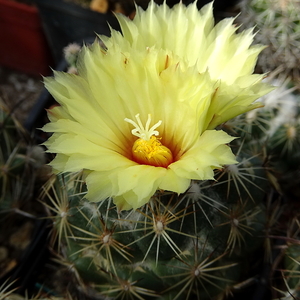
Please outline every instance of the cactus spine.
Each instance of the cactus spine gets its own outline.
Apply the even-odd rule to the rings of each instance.
[[[289,292],[296,297],[299,283],[295,276],[299,269],[297,248],[298,228],[293,230],[293,236],[280,253],[283,258],[277,266],[275,246],[278,241],[284,244],[293,227],[299,225],[298,215],[293,212],[295,204],[288,195],[293,187],[299,185],[299,137],[299,94],[295,82],[285,77],[275,79],[270,75],[269,79],[278,89],[259,100],[266,104],[263,108],[248,112],[222,124],[220,128],[237,137],[230,145],[237,158],[238,164],[228,165],[215,171],[215,180],[193,181],[189,189],[182,195],[158,190],[148,203],[136,210],[118,211],[110,198],[97,203],[90,203],[85,198],[87,191],[84,175],[80,172],[55,175],[44,189],[43,198],[48,200],[47,205],[53,213],[53,242],[57,247],[62,265],[71,270],[74,277],[74,298],[80,295],[111,299],[217,299],[234,299],[242,291],[254,286],[270,264],[272,268],[264,278],[267,288],[261,296],[279,300],[282,295],[287,296]],[[264,23],[268,26],[275,21],[282,27],[282,17],[286,17],[293,1],[274,1],[271,16],[266,16],[264,11],[267,1],[257,1],[258,7],[248,11],[253,18],[261,18],[263,22],[253,21],[258,24]],[[296,67],[282,55],[282,48],[276,49],[272,46],[268,55],[277,63],[268,61],[263,57],[260,65],[264,73],[279,67],[296,77]],[[279,225],[287,212],[286,207],[292,207],[289,217],[294,223],[285,223],[282,229]],[[279,37],[296,36],[281,29],[277,32]],[[273,278],[281,267],[281,279],[275,282]],[[289,21],[298,26],[296,12]],[[258,42],[265,43],[263,39],[257,34]],[[242,11],[243,22],[249,24]]]

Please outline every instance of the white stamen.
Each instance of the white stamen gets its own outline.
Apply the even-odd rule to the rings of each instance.
[[[145,140],[150,140],[151,136],[153,135],[158,136],[159,134],[160,133],[156,130],[155,129],[160,126],[162,122],[161,120],[159,121],[149,129],[149,128],[151,121],[151,114],[148,114],[148,120],[147,118],[145,129],[140,119],[139,115],[138,113],[135,117],[137,121],[137,123],[130,119],[126,118],[124,120],[129,123],[133,125],[135,128],[131,130],[131,132],[133,135]]]

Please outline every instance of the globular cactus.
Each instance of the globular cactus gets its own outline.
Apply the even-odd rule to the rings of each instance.
[[[42,198],[49,210],[53,225],[53,245],[58,251],[58,262],[68,270],[73,279],[68,286],[74,298],[89,297],[104,299],[233,299],[251,288],[254,299],[267,299],[269,289],[273,291],[275,300],[281,288],[286,287],[283,276],[279,286],[272,287],[272,272],[265,278],[266,267],[274,263],[274,244],[281,239],[282,229],[278,224],[283,214],[282,196],[287,190],[285,176],[287,171],[297,172],[298,152],[299,97],[293,82],[280,82],[277,90],[263,96],[272,90],[263,75],[252,74],[258,53],[262,50],[262,46],[250,46],[253,38],[252,29],[236,35],[232,19],[225,19],[214,28],[210,4],[198,12],[194,3],[186,9],[181,3],[170,10],[164,3],[160,8],[151,1],[149,11],[139,11],[132,22],[119,16],[123,35],[112,30],[112,38],[100,37],[105,45],[96,43],[82,49],[77,62],[78,74],[56,73],[54,77],[45,81],[46,86],[61,105],[49,111],[50,123],[42,129],[54,133],[45,144],[49,152],[58,153],[52,164],[55,173],[43,189]],[[183,46],[164,32],[169,21],[173,24],[175,35],[179,40],[189,34],[187,44]],[[262,293],[255,285],[262,276],[267,288]],[[202,139],[196,151],[192,151],[199,133]],[[213,145],[222,139],[222,144],[213,149],[205,144]],[[213,160],[207,169],[206,160]],[[193,147],[183,148],[190,142]],[[186,159],[190,152],[193,159]],[[193,141],[188,140],[196,132]],[[198,39],[192,40],[200,32]]]
[[[277,296],[273,299],[282,299],[287,300],[298,299],[300,295],[300,280],[299,282],[300,267],[299,260],[300,262],[299,233],[299,214],[297,211],[296,213],[291,210],[296,208],[294,207],[291,209],[287,209],[287,212],[284,213],[284,220],[287,224],[287,228],[286,232],[282,231],[280,236],[278,234],[277,247],[281,261],[276,258],[276,265],[277,269],[276,278],[275,275],[273,281],[274,283],[274,290]]]
[[[68,65],[68,72],[76,74],[77,72],[76,64],[78,57],[78,55],[81,49],[81,47],[80,45],[76,43],[71,43],[73,44],[70,44],[63,49],[64,55],[64,57]]]
[[[238,192],[233,180],[225,176],[218,181],[219,186],[215,187],[212,181],[194,182],[185,194],[179,196],[173,193],[156,192],[148,204],[136,210],[118,212],[110,199],[97,203],[92,203],[84,199],[86,188],[81,174],[69,174],[57,176],[45,190],[56,214],[53,216],[54,226],[58,239],[60,248],[65,250],[67,260],[80,275],[81,288],[87,293],[92,286],[95,293],[116,299],[146,299],[155,297],[159,299],[209,299],[224,296],[234,292],[236,284],[248,279],[245,270],[250,272],[252,264],[259,263],[263,258],[253,260],[252,254],[260,250],[264,241],[264,234],[266,219],[263,201],[265,193],[260,190],[259,181],[263,179],[256,172],[257,167],[261,168],[261,162],[250,163],[247,167],[241,163],[241,174],[245,170],[250,172],[258,186],[253,186],[249,191],[243,184],[249,185],[242,179]],[[230,186],[230,197],[227,196],[227,190]]]
[[[24,266],[24,259],[29,252],[28,250],[34,238],[34,227],[37,223],[38,218],[44,212],[44,207],[36,200],[39,194],[41,185],[48,179],[49,169],[45,164],[46,160],[44,151],[41,146],[36,145],[31,139],[29,135],[21,125],[12,115],[4,103],[0,102],[0,233],[0,246],[1,250],[0,269],[0,299],[8,299],[9,291],[13,291],[24,286],[28,281],[22,277],[22,262]],[[31,276],[31,272],[34,268],[26,268],[26,276]]]
[[[241,137],[241,142],[245,141],[248,146],[250,151],[254,154],[263,154],[267,162],[268,170],[277,177],[275,184],[279,180],[281,191],[285,193],[294,193],[294,195],[299,195],[298,182],[299,163],[300,131],[300,120],[299,116],[300,106],[300,96],[297,87],[292,80],[283,77],[272,79],[273,85],[277,87],[274,91],[263,97],[259,100],[265,105],[261,109],[247,113],[227,122],[225,125],[230,130],[235,130],[236,134]]]
[[[271,296],[261,295],[261,299],[288,299],[289,293],[296,297],[300,286],[298,278],[299,268],[299,218],[294,200],[288,198],[289,193],[296,192],[287,190],[285,177],[298,169],[297,161],[299,146],[297,142],[293,143],[293,151],[284,146],[291,140],[286,134],[281,146],[272,142],[275,135],[281,135],[279,128],[290,122],[295,123],[299,116],[299,96],[289,81],[273,81],[274,85],[281,83],[277,93],[273,92],[259,100],[266,105],[255,113],[249,112],[229,121],[222,125],[223,129],[239,137],[230,144],[239,162],[215,171],[215,180],[192,181],[188,191],[179,195],[175,193],[158,190],[148,203],[136,210],[120,211],[115,207],[111,198],[94,203],[85,199],[87,189],[83,172],[54,175],[44,188],[43,198],[48,199],[47,205],[53,213],[53,242],[61,256],[58,261],[73,274],[73,297],[80,295],[117,299],[236,299],[243,291],[244,285],[247,294],[247,285],[253,286],[266,266],[274,264],[267,277]],[[299,177],[295,176],[289,184],[296,186],[299,182]]]
[[[256,42],[264,44],[268,47],[263,52],[258,61],[258,64],[261,68],[263,72],[267,72],[276,70],[276,72],[285,74],[295,78],[299,84],[300,44],[300,12],[299,10],[300,0],[244,0],[239,3],[239,7],[241,11],[238,21],[242,26],[243,29],[255,26],[257,32],[255,38]]]
[[[299,138],[300,110],[300,95],[296,84],[284,76],[271,79],[277,89],[260,99],[265,106],[259,110],[247,113],[229,121],[226,125],[228,130],[234,130],[241,139],[242,146],[252,150],[253,155],[262,156],[268,180],[275,190],[266,189],[269,197],[266,218],[266,237],[264,249],[267,259],[273,264],[268,279],[273,287],[271,299],[298,299],[300,285],[299,278],[299,197],[300,193],[299,186],[299,156],[300,142]]]
[[[10,113],[5,104],[1,102],[0,111],[0,138],[1,142],[0,151],[0,188],[1,186],[0,206],[9,210],[22,205],[32,196],[34,190],[38,172],[45,163],[46,162],[42,147],[35,145],[33,141],[31,141],[29,135],[22,126]]]

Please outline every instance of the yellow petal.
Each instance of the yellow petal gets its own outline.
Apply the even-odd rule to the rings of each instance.
[[[92,172],[86,172],[86,175],[85,180],[88,187],[88,192],[86,196],[86,198],[90,201],[94,202],[98,202],[106,199],[112,196],[113,192],[111,182],[108,176],[112,173],[110,171],[104,172],[90,171]]]
[[[183,193],[187,190],[190,185],[191,179],[189,178],[183,178],[178,176],[172,169],[173,168],[169,168],[166,173],[165,176],[163,176],[159,185],[159,189],[168,191],[172,191],[179,194]]]
[[[211,104],[207,113],[205,127],[208,129],[213,129],[218,125],[227,121],[239,115],[259,107],[262,107],[262,103],[254,101],[258,98],[273,90],[273,88],[267,84],[261,82],[263,75],[255,76],[255,81],[252,83],[250,79],[250,85],[246,85],[245,80],[237,80],[236,84],[229,86],[225,83],[220,82],[215,94],[212,98]]]
[[[227,18],[221,21],[215,26],[213,17],[212,2],[206,5],[199,12],[196,1],[186,7],[181,2],[170,9],[165,2],[160,6],[151,1],[147,10],[137,9],[137,13],[133,21],[123,16],[118,16],[122,30],[123,36],[113,31],[111,38],[103,38],[110,52],[119,52],[117,46],[129,51],[133,48],[141,51],[148,47],[154,47],[158,49],[170,50],[189,66],[196,66],[199,73],[208,72],[211,80],[215,82],[215,89],[219,88],[221,82],[223,90],[226,86],[228,97],[217,98],[210,110],[213,114],[208,114],[206,125],[211,129],[236,115],[228,113],[233,106],[239,106],[234,109],[237,114],[244,113],[257,107],[257,105],[252,105],[255,100],[270,91],[260,80],[256,83],[257,77],[252,74],[259,54],[265,47],[260,45],[252,45],[254,34],[252,29],[237,33],[237,28],[234,24],[234,18]],[[240,96],[241,91],[235,87],[243,88],[248,87],[241,93],[248,98],[248,101],[240,101],[239,105],[232,105],[232,100]],[[168,33],[172,27],[172,34]],[[260,92],[256,92],[259,85]]]
[[[162,177],[166,174],[166,169],[143,165],[136,165],[130,167],[117,169],[110,172],[92,172],[87,176],[86,180],[88,187],[88,193],[86,197],[92,201],[97,201],[104,200],[104,195],[112,196],[116,205],[121,209],[126,209],[123,207],[137,208],[148,202],[158,187]],[[99,188],[104,189],[103,185],[107,186],[107,195],[103,192],[99,192]]]
[[[251,46],[254,33],[250,30],[237,34],[232,19],[227,19],[214,26],[212,2],[199,11],[195,2],[187,7],[181,3],[169,8],[165,2],[160,6],[151,1],[147,10],[137,9],[137,14],[133,21],[123,16],[118,16],[124,35],[112,30],[111,37],[102,37],[107,49],[102,48],[96,41],[92,46],[83,47],[78,59],[78,76],[55,71],[55,78],[45,78],[45,85],[61,106],[53,108],[48,114],[51,123],[43,127],[44,132],[54,132],[50,139],[44,143],[49,152],[56,153],[56,157],[51,163],[56,172],[74,172],[84,169],[88,189],[87,198],[92,201],[100,201],[112,196],[119,210],[124,209],[137,208],[148,202],[157,189],[161,189],[179,193],[186,191],[192,179],[200,180],[213,179],[215,168],[220,168],[225,164],[232,164],[236,162],[228,144],[233,138],[221,131],[209,130],[237,115],[260,106],[255,100],[271,90],[268,85],[262,83],[263,75],[252,74],[261,46]],[[138,161],[132,150],[137,138],[131,120],[135,120],[138,115],[141,126],[149,127],[158,124],[154,134],[161,145],[171,150],[170,159],[163,167],[156,167],[144,160]]]
[[[232,164],[236,163],[235,157],[231,151],[230,147],[225,145],[234,139],[226,133],[222,131],[210,130],[206,130],[201,136],[195,145],[188,151],[176,162],[170,165],[169,168],[175,172],[177,176],[184,178],[188,178],[192,179],[199,180],[213,179],[214,174],[213,169],[223,167],[221,166],[225,164]]]

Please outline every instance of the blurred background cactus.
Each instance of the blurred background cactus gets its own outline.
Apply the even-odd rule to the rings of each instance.
[[[0,101],[0,206],[0,286],[2,285],[4,291],[8,290],[5,283],[15,289],[15,279],[20,279],[18,283],[19,287],[23,285],[29,288],[30,282],[35,279],[36,264],[43,253],[45,246],[38,243],[36,236],[42,234],[42,227],[40,226],[43,222],[39,218],[44,215],[44,207],[37,201],[41,185],[48,179],[49,169],[45,164],[46,160],[45,153],[41,146],[36,145],[22,126],[13,116],[13,111],[9,110],[1,98]],[[18,278],[24,275],[25,270],[26,276],[22,279]],[[5,299],[2,296],[0,290],[0,299]],[[38,247],[38,253],[35,253],[36,247]],[[29,260],[35,258],[36,262]],[[33,241],[37,243],[34,247]],[[31,253],[27,252],[31,249]]]
[[[32,170],[37,170],[46,163],[42,147],[36,145],[32,143],[28,134],[22,126],[12,115],[10,111],[6,108],[5,104],[1,102],[0,113],[1,156],[1,192],[1,207],[5,207],[9,210],[15,206],[15,201],[23,200],[24,204],[33,193],[37,173]]]
[[[285,74],[294,78],[299,85],[300,79],[299,69],[300,61],[300,0],[243,0],[238,4],[241,11],[238,21],[244,29],[255,26],[257,33],[255,38],[256,42],[267,46],[260,56],[258,64],[261,68],[262,72],[267,72],[276,70],[276,72]]]

